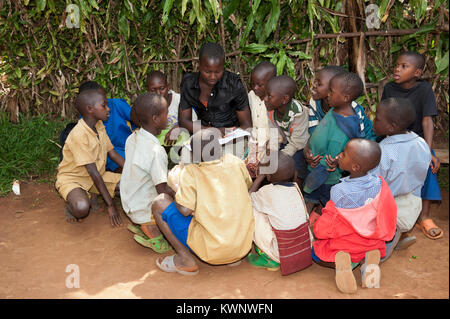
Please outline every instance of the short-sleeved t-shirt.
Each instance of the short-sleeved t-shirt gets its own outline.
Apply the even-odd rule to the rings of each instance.
[[[175,196],[175,201],[179,204],[194,211],[194,216],[189,226],[187,244],[202,260],[211,264],[224,264],[234,262],[244,257],[251,248],[254,229],[252,206],[248,190],[252,183],[250,176],[243,161],[231,154],[226,154],[219,160],[190,164],[184,167],[180,175],[180,187]]]
[[[106,165],[107,153],[114,148],[107,134],[102,121],[98,121],[95,126],[97,134],[90,128],[83,119],[79,119],[77,124],[70,133],[67,138],[63,148],[63,158],[58,167],[57,179],[55,186],[58,189],[62,184],[75,182],[79,184],[81,188],[87,191],[92,187],[94,183],[87,170],[85,165],[95,163],[100,176],[104,174]]]
[[[223,75],[219,82],[214,86],[206,106],[200,100],[199,73],[188,73],[183,76],[180,88],[180,110],[186,110],[192,107],[197,114],[198,118],[204,126],[221,127],[228,127],[239,126],[239,123],[236,111],[241,111],[249,106],[248,96],[245,87],[237,74],[225,70]]]
[[[168,166],[168,159],[165,151],[156,137],[144,129],[141,128],[130,135],[126,142],[125,150],[126,158],[122,173],[120,190],[122,206],[132,221],[138,224],[147,223],[151,221],[151,205],[154,199],[158,194],[156,190],[156,185],[167,182]]]
[[[395,82],[391,82],[385,85],[381,100],[394,97],[401,98],[405,98],[410,100],[416,110],[416,121],[407,129],[414,132],[423,138],[424,136],[422,124],[422,118],[429,116],[437,116],[437,111],[436,100],[430,83],[426,81],[418,81],[416,86],[409,89],[405,89]]]
[[[131,108],[127,101],[123,99],[107,99],[107,103],[110,110],[110,115],[107,121],[102,122],[105,126],[106,131],[111,141],[114,146],[115,151],[125,158],[125,152],[124,154],[126,140],[132,132],[136,127],[131,121],[130,116]],[[114,171],[119,165],[115,163],[108,155],[106,167],[108,171],[109,170]]]

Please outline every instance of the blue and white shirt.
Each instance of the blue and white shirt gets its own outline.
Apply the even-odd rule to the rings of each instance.
[[[426,178],[431,159],[430,149],[424,139],[420,137],[414,132],[410,132],[405,134],[400,134],[388,136],[379,143],[382,150],[381,159],[379,165],[369,172],[382,177],[387,183],[394,197],[402,195],[406,195],[412,192],[416,196],[421,197],[421,189]]]
[[[381,189],[381,179],[377,176],[369,173],[364,176],[356,178],[352,178],[348,177],[342,178],[340,183],[333,186],[330,192],[330,198],[334,203],[337,208],[342,208],[349,209],[361,207],[367,204],[377,196]]]

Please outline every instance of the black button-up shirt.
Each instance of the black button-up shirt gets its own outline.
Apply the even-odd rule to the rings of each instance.
[[[192,107],[201,121],[203,126],[222,127],[226,127],[239,126],[239,122],[237,116],[236,111],[242,111],[249,105],[248,96],[245,87],[237,74],[225,70],[222,78],[213,88],[206,107],[201,103],[200,98],[199,73],[188,73],[183,76],[180,88],[180,110],[185,110]]]

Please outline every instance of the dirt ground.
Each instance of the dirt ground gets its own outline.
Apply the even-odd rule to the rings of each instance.
[[[405,298],[449,298],[449,194],[444,192],[444,200],[440,206],[433,205],[432,216],[445,233],[443,239],[432,241],[415,229],[411,232],[418,237],[417,243],[406,250],[396,251],[388,261],[382,264],[381,289],[359,288],[355,295],[346,295],[339,292],[335,286],[333,269],[324,268],[315,264],[304,270],[288,276],[281,276],[280,272],[272,272],[254,267],[244,261],[237,267],[216,266],[200,263],[200,273],[196,276],[186,276],[164,273],[154,264],[158,254],[136,243],[125,226],[129,221],[123,213],[124,227],[116,229],[111,227],[106,212],[93,213],[82,223],[75,225],[66,223],[63,216],[63,201],[50,184],[22,183],[20,197],[12,194],[0,200],[0,298],[176,298],[251,298],[287,298],[291,299],[304,298],[330,299],[335,298],[384,298],[388,299]],[[66,279],[75,274],[67,265],[77,265],[79,270],[80,288],[66,288]],[[357,282],[361,283],[359,268],[354,271]]]

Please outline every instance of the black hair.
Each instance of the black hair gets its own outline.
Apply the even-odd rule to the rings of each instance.
[[[276,66],[272,63],[268,61],[262,61],[256,65],[252,71],[252,73],[256,74],[257,73],[266,75],[267,74],[271,74],[273,77],[276,76],[277,72]]]
[[[351,100],[354,100],[359,97],[363,93],[364,89],[364,85],[361,79],[356,73],[350,72],[344,72],[346,73],[341,73],[336,75],[331,79],[338,79],[344,82],[345,83],[345,87],[344,92],[345,93],[350,95]]]
[[[413,58],[415,62],[417,68],[423,71],[425,66],[425,59],[423,55],[417,52],[413,51],[405,51],[398,56],[407,56]]]
[[[291,181],[294,176],[295,172],[295,163],[293,158],[280,151],[278,153],[278,163],[277,170],[275,173],[271,174],[271,182],[284,182]]]
[[[79,88],[79,93],[80,93],[86,90],[91,90],[91,89],[95,90],[99,89],[103,89],[103,87],[96,82],[94,81],[87,81],[83,83],[82,83]]]
[[[192,150],[193,160],[194,163],[197,163],[219,159],[222,155],[222,148],[220,144],[219,139],[221,135],[220,131],[216,128],[206,128],[200,130],[193,134],[190,144]],[[209,147],[209,153],[207,151]]]
[[[294,97],[296,92],[297,92],[297,85],[295,81],[289,76],[285,75],[281,75],[271,79],[268,83],[268,85],[275,85],[280,92],[280,93],[284,95],[285,94],[292,98]]]
[[[216,43],[206,43],[202,45],[202,46],[199,53],[199,60],[203,59],[202,58],[202,57],[216,59],[224,60],[225,58],[225,54],[224,50],[221,45],[220,45]]]
[[[403,98],[393,97],[381,101],[379,105],[381,105],[387,108],[386,116],[388,120],[391,124],[394,123],[396,124],[399,130],[405,130],[409,128],[415,121],[416,117],[416,111],[413,105],[410,100]]]
[[[160,115],[163,109],[163,105],[164,101],[167,102],[163,96],[155,93],[146,93],[139,95],[136,99],[133,104],[134,106],[137,119],[140,123],[146,124],[149,116]]]
[[[88,89],[84,89],[79,93],[75,99],[75,106],[79,113],[83,116],[86,114],[86,108],[87,106],[96,104],[100,98],[104,98],[104,94],[100,92],[98,88],[92,88]]]
[[[147,77],[147,87],[149,83],[153,78],[158,78],[164,80],[167,84],[167,76],[162,72],[158,70],[154,70],[149,73]]]
[[[382,154],[381,148],[377,142],[369,140],[360,138],[354,138],[349,141],[346,145],[353,146],[357,149],[352,154],[352,160],[361,166],[362,171],[366,172],[378,166],[381,158],[381,152]]]
[[[330,65],[326,66],[318,71],[321,72],[326,72],[332,75],[333,76],[335,76],[339,74],[347,73],[347,70],[343,67],[341,66]]]

